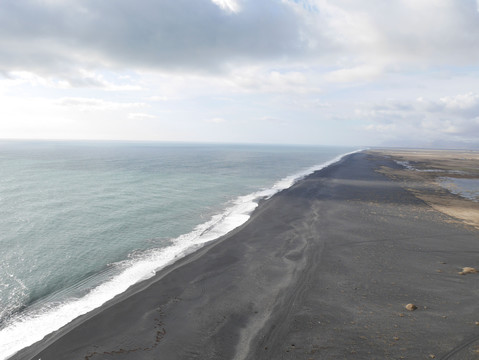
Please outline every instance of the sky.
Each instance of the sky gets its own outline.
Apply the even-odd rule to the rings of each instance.
[[[0,139],[87,139],[326,145],[479,148],[479,0],[123,0],[0,0]]]

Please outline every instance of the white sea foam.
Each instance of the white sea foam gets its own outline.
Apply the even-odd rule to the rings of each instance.
[[[18,315],[9,321],[9,325],[0,331],[0,360],[8,359],[20,350],[31,345],[70,322],[76,318],[97,308],[117,295],[122,293],[134,284],[152,277],[157,271],[196,250],[203,245],[222,236],[246,222],[257,205],[259,200],[271,197],[276,193],[290,187],[299,180],[312,173],[338,161],[343,157],[362,150],[358,150],[337,157],[327,162],[307,169],[276,182],[271,188],[262,190],[248,195],[239,197],[222,213],[214,216],[207,222],[199,225],[192,231],[173,240],[170,246],[163,248],[153,249],[136,255],[115,265],[123,270],[117,275],[113,276],[107,281],[93,289],[83,297],[71,299],[61,303],[56,302],[44,305],[41,309],[27,311]]]

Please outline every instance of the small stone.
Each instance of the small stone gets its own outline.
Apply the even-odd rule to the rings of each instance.
[[[405,308],[409,311],[413,311],[417,309],[417,306],[414,304],[410,303],[406,305]]]
[[[437,357],[433,354],[431,354],[428,356],[432,359],[433,359]]]
[[[460,275],[473,274],[478,273],[479,271],[476,269],[472,267],[464,267],[461,272],[459,272]]]

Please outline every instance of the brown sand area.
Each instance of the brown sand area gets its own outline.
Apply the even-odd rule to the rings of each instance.
[[[15,360],[120,360],[231,359],[238,360],[325,359],[410,359],[479,360],[479,273],[458,274],[467,267],[479,269],[479,230],[435,209],[427,199],[441,197],[436,188],[430,189],[430,179],[421,175],[405,176],[401,166],[388,155],[377,152],[363,152],[348,156],[341,161],[317,172],[260,204],[244,225],[158,273],[155,277],[137,285],[98,309],[82,317],[14,356]]]
[[[383,166],[380,172],[400,182],[416,196],[423,200],[435,209],[449,215],[458,220],[462,221],[479,229],[479,202],[472,201],[458,195],[453,194],[440,185],[439,180],[445,177],[464,179],[479,179],[479,151],[449,150],[406,150],[380,150],[370,151],[371,154],[383,154],[397,161],[406,162],[411,165],[414,169],[391,167]]]

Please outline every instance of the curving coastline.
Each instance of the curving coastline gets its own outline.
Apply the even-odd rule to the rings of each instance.
[[[478,266],[479,232],[476,228],[451,222],[448,216],[434,210],[426,203],[401,187],[401,183],[378,172],[381,167],[399,168],[399,164],[379,153],[355,153],[311,175],[259,205],[247,222],[227,235],[159,272],[155,277],[137,285],[100,308],[78,319],[36,344],[17,353],[12,359],[332,359],[412,358],[475,359],[479,343],[477,274],[462,276],[457,273],[464,266]],[[419,309],[411,312],[405,309],[407,303],[415,303]]]

